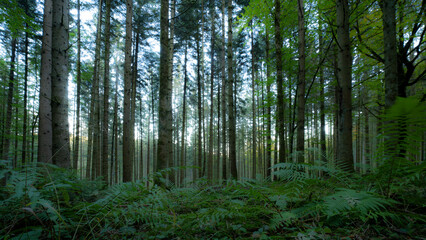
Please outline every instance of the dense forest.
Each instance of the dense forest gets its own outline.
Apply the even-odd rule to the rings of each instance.
[[[66,0],[1,0],[0,5],[0,189],[0,235],[5,239],[362,239],[426,239],[426,142],[426,0],[420,0]]]

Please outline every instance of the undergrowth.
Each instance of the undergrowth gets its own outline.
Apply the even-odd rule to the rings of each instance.
[[[0,189],[0,235],[5,239],[251,239],[370,239],[422,239],[426,237],[425,224],[425,164],[401,167],[392,183],[392,194],[388,198],[382,188],[386,182],[380,169],[366,176],[348,175],[343,172],[325,167],[316,167],[305,164],[281,164],[276,166],[277,181],[255,180],[228,181],[218,185],[208,185],[204,179],[195,182],[185,188],[174,188],[165,189],[157,186],[148,189],[145,182],[127,183],[106,187],[102,181],[89,181],[80,179],[72,172],[48,165],[18,169],[9,169],[5,162],[1,162],[0,177],[7,176],[7,184]]]

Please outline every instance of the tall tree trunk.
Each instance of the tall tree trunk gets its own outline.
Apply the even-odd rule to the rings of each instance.
[[[285,154],[284,124],[284,98],[283,81],[282,58],[282,50],[281,50],[283,42],[282,37],[280,23],[281,9],[281,5],[279,0],[275,0],[275,12],[274,16],[275,36],[276,59],[277,79],[277,128],[279,139],[279,163],[285,162]]]
[[[29,43],[28,38],[28,32],[26,32],[25,35],[25,48],[24,52],[25,58],[24,83],[24,105],[23,109],[24,113],[23,118],[23,132],[22,151],[22,163],[24,166],[27,162],[26,156],[27,150],[27,101],[28,75],[28,47]],[[26,27],[28,27],[27,25],[26,23]]]
[[[115,84],[114,105],[114,110],[113,125],[112,130],[113,128],[111,154],[111,183],[118,183],[118,92],[119,70],[119,65],[117,61],[116,62],[116,79]]]
[[[93,141],[92,164],[92,179],[101,176],[101,143],[100,110],[100,96],[99,92],[100,84],[100,68],[101,42],[102,20],[102,10],[103,0],[101,0],[100,5],[99,13],[99,17],[97,25],[97,34],[95,54],[95,65],[93,79],[93,97],[94,101],[93,128]]]
[[[9,159],[10,144],[10,140],[12,120],[12,115],[13,99],[15,70],[17,41],[16,37],[12,37],[11,50],[11,58],[9,74],[8,92],[7,97],[7,107],[4,136],[5,134],[5,136],[3,144],[3,148],[2,152],[3,154],[2,159]]]
[[[304,162],[304,145],[305,119],[305,31],[304,5],[303,0],[298,0],[298,24],[299,26],[298,31],[298,35],[299,65],[299,69],[297,89],[297,142],[296,146],[297,156],[297,162],[302,163]]]
[[[320,64],[319,68],[320,88],[320,157],[321,161],[325,163],[326,161],[326,136],[325,127],[326,129],[325,120],[325,95],[324,90],[325,86],[324,81],[324,69],[321,63]],[[320,53],[324,55],[323,43],[322,26],[321,21],[320,19],[319,36],[319,43]]]
[[[364,116],[365,125],[364,127],[365,151],[364,156],[366,168],[366,173],[369,173],[371,169],[370,154],[370,137],[369,118],[369,113],[367,107],[364,107],[364,112],[363,110]],[[366,89],[364,89],[363,99],[364,103],[368,102],[368,90]]]
[[[90,112],[89,119],[88,138],[87,161],[87,167],[86,172],[87,178],[90,174],[91,179],[95,179],[97,175],[96,172],[96,166],[99,154],[99,114],[96,112],[99,108],[99,71],[101,34],[102,12],[102,8],[103,0],[99,0],[98,12],[97,27],[96,39],[94,68],[92,84],[91,95]]]
[[[123,182],[128,182],[132,181],[133,177],[133,166],[132,151],[133,149],[131,145],[133,141],[131,140],[133,128],[131,128],[131,111],[132,77],[132,71],[131,67],[132,61],[131,51],[132,45],[132,30],[133,0],[126,0],[126,25],[125,48],[125,64],[124,69],[125,73],[124,78],[124,92],[123,115],[123,178]]]
[[[169,29],[170,29],[168,34],[169,39],[168,44],[168,70],[168,74],[169,80],[172,84],[173,82],[173,72],[174,44],[174,40],[175,22],[176,4],[176,0],[171,0],[171,17],[169,25]],[[175,180],[175,171],[171,171],[168,175],[169,181],[174,182]],[[168,167],[173,167],[175,166],[173,157],[168,160]],[[174,91],[171,87],[171,91]]]
[[[385,112],[388,112],[395,103],[397,96],[406,97],[406,93],[404,84],[399,84],[398,74],[402,75],[403,71],[402,69],[398,70],[396,34],[396,22],[395,18],[396,6],[395,8],[396,0],[389,0],[387,1],[382,1],[383,21],[384,52],[385,78],[384,76],[385,88]],[[395,124],[398,128],[398,134],[392,133],[393,129],[385,132],[387,139],[385,139],[385,152],[386,160],[391,162],[391,171],[389,175],[387,194],[390,195],[390,186],[394,160],[397,156],[402,157],[405,155],[405,149],[401,149],[405,140],[405,135],[404,131],[406,127],[404,119],[400,119],[398,123],[393,122],[389,122],[386,124]],[[401,41],[403,39],[401,35]]]
[[[211,1],[211,10],[210,8],[211,16],[211,66],[210,71],[211,69],[210,76],[210,109],[209,132],[209,150],[208,148],[209,154],[207,170],[207,179],[211,181],[213,180],[213,130],[214,98],[213,99],[214,91],[214,75],[215,67],[214,63],[215,33],[215,10],[214,1]]]
[[[169,23],[169,4],[168,0],[161,0],[161,17],[160,24],[161,28],[160,37],[160,73],[159,108],[158,113],[159,111],[158,139],[157,170],[161,170],[166,168],[168,163],[173,162],[173,127],[172,104],[172,82],[169,73],[169,31],[168,27]]]
[[[236,147],[236,120],[234,114],[234,84],[233,73],[234,75],[233,68],[233,52],[232,43],[233,39],[232,26],[233,19],[232,18],[232,0],[228,0],[228,37],[227,48],[228,80],[228,108],[229,130],[229,159],[231,175],[231,179],[238,179],[237,172]]]
[[[108,178],[108,158],[109,160],[108,151],[108,141],[109,119],[109,107],[110,75],[110,36],[111,4],[111,0],[106,0],[106,4],[105,27],[105,46],[104,81],[104,94],[103,105],[102,142],[102,148],[101,161],[102,159],[101,175],[106,182],[109,183]]]
[[[183,99],[182,120],[182,127],[181,144],[182,144],[181,148],[181,152],[180,161],[181,159],[180,165],[181,167],[185,166],[185,160],[184,156],[185,150],[185,140],[186,120],[186,96],[187,90],[186,92],[187,86],[188,77],[187,70],[187,60],[188,44],[186,41],[185,45],[184,62],[184,80],[183,95]],[[180,173],[180,181],[179,181],[182,187],[184,176],[184,170],[181,170]]]
[[[78,0],[77,3],[77,51],[76,74],[77,87],[76,108],[76,128],[75,141],[73,151],[73,168],[77,170],[78,166],[79,151],[80,137],[80,122],[81,88],[81,31],[80,8],[80,0]]]
[[[256,140],[257,142],[256,130],[257,126],[256,125],[256,101],[255,90],[256,86],[255,81],[255,66],[254,45],[254,35],[253,24],[252,20],[250,24],[251,24],[251,67],[252,89],[252,174],[252,178],[256,179],[256,161],[257,145]]]
[[[266,46],[266,62],[267,60],[266,67],[266,104],[267,106],[266,125],[267,130],[266,131],[266,160],[265,158],[266,164],[266,176],[272,179],[271,173],[272,149],[272,137],[271,139],[272,131],[272,126],[271,128],[272,122],[272,106],[271,108],[272,100],[271,85],[270,80],[271,76],[270,59],[270,43],[269,34],[266,30],[266,40],[265,38]]]
[[[199,167],[198,171],[195,171],[199,174],[195,175],[198,177],[196,178],[201,177],[202,161],[203,148],[202,147],[202,106],[201,75],[201,59],[202,55],[199,42],[203,40],[200,39],[200,31],[198,28],[197,32],[198,40],[196,41],[197,47],[197,90],[198,120],[198,134],[197,132],[198,139],[197,143],[198,147],[198,151],[197,162],[196,166]]]
[[[226,62],[225,55],[225,50],[226,52],[225,46],[226,42],[225,41],[225,0],[222,0],[222,5],[221,9],[222,17],[222,45],[221,60],[222,88],[222,97],[221,101],[222,109],[222,179],[227,179],[227,151],[226,136],[227,138],[226,129],[226,121],[227,123],[226,114],[226,89],[227,85],[225,73]]]
[[[68,19],[69,15],[69,0],[53,0],[53,8],[52,41],[52,73],[51,77],[52,85],[52,98],[51,102],[52,110],[52,141],[53,163],[60,167],[69,168],[71,164],[70,157],[70,147],[69,142],[70,138],[69,134],[68,111],[68,56],[67,52],[69,47],[69,23]]]
[[[337,160],[340,166],[345,170],[352,173],[354,170],[352,139],[352,97],[351,74],[351,67],[352,63],[349,33],[349,18],[350,14],[349,9],[348,0],[337,0],[337,12],[336,16],[337,22],[337,40],[338,44],[337,65],[338,90],[339,94],[338,103],[338,136]]]
[[[138,64],[139,44],[140,36],[139,29],[136,29],[134,48],[133,60],[133,64],[131,90],[130,110],[131,112],[130,126],[131,142],[131,154],[130,159],[132,159],[133,178],[135,181],[137,178],[137,169],[138,171],[137,164],[137,160],[135,136],[135,125],[136,103],[136,87],[138,75]]]
[[[52,115],[51,106],[51,90],[52,92],[51,83],[52,59],[52,10],[53,0],[45,0],[44,3],[43,28],[42,47],[41,61],[40,82],[39,109],[38,151],[38,161],[45,163],[52,163],[52,121],[51,113]],[[6,130],[10,128],[6,128]]]
[[[13,168],[18,167],[18,151],[19,153],[18,144],[18,139],[20,134],[19,129],[19,107],[18,109],[19,103],[19,98],[14,98],[15,114],[14,113],[15,125],[14,141],[13,154]],[[16,84],[16,88],[19,89],[19,79],[17,79]]]

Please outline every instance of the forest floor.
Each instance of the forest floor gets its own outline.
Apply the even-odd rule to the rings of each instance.
[[[92,181],[78,179],[73,172],[53,167],[54,166],[13,170],[1,165],[1,176],[8,176],[7,185],[0,188],[0,235],[5,239],[426,239],[425,176],[424,166],[408,169],[405,173],[396,172],[390,185],[386,185],[385,169],[366,175],[350,175],[337,171],[323,172],[319,174],[307,174],[290,165],[277,172],[281,179],[277,181],[253,180],[228,181],[221,184],[210,185],[202,178],[184,188],[170,187],[166,189],[157,186],[147,189],[145,182],[119,184],[108,187],[100,180]],[[316,175],[322,175],[327,177],[311,177]]]

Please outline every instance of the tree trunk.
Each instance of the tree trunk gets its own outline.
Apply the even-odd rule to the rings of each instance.
[[[52,132],[51,101],[51,82],[52,60],[52,10],[53,0],[44,0],[43,30],[41,62],[40,83],[39,108],[38,152],[38,161],[45,163],[52,163]]]
[[[29,43],[28,38],[28,32],[26,32],[25,35],[25,48],[24,52],[25,58],[24,82],[24,104],[23,109],[24,113],[23,118],[23,129],[22,154],[22,163],[24,166],[27,162],[26,156],[27,150],[27,103],[28,73],[28,47]],[[26,27],[28,27],[27,25],[26,23]]]
[[[77,87],[76,106],[76,133],[74,138],[73,159],[73,168],[77,170],[78,166],[79,149],[80,137],[80,122],[81,88],[81,31],[80,8],[80,0],[78,0],[77,3],[77,51],[76,74]]]
[[[69,0],[53,0],[53,8],[52,41],[52,74],[51,78],[52,84],[52,98],[51,102],[52,110],[52,141],[53,163],[64,168],[69,168],[71,163],[70,158],[70,147],[69,142],[70,138],[69,134],[68,111],[68,54],[67,54],[69,43],[69,24],[68,20],[69,12]]]
[[[181,167],[185,166],[185,160],[184,156],[185,150],[185,140],[186,120],[186,98],[187,90],[186,92],[187,86],[188,77],[187,70],[187,60],[188,44],[186,41],[185,45],[184,62],[184,79],[183,96],[183,100],[182,119],[182,123],[181,148],[180,165]],[[180,170],[180,180],[179,182],[182,187],[184,176],[184,170]]]
[[[271,85],[270,81],[271,75],[271,70],[269,62],[270,60],[270,55],[269,53],[270,49],[269,34],[270,33],[266,32],[266,40],[265,38],[266,46],[266,62],[267,60],[266,67],[266,103],[267,107],[266,126],[267,130],[266,131],[266,160],[265,158],[266,164],[266,176],[272,179],[271,173],[272,149],[272,137],[271,139],[272,131],[272,126],[271,128],[272,122],[272,106],[271,108],[272,100]]]
[[[233,68],[233,52],[232,43],[233,39],[232,26],[233,19],[232,18],[232,0],[228,0],[228,33],[227,52],[228,60],[227,58],[228,70],[228,108],[229,130],[229,159],[231,175],[231,179],[238,179],[237,172],[236,147],[236,120],[234,114],[234,84],[233,73],[234,75]]]
[[[297,142],[296,146],[297,156],[297,163],[304,163],[304,149],[305,116],[305,31],[304,5],[303,0],[298,0],[298,22],[299,26],[298,31],[298,41],[299,59],[299,69],[297,89]]]
[[[325,89],[324,80],[324,73],[322,64],[320,63],[319,69],[320,87],[320,158],[323,163],[327,162],[326,161],[326,138],[325,127],[326,129],[325,122],[325,98],[324,87]],[[320,53],[324,55],[323,43],[322,26],[320,21],[319,34],[319,43]]]
[[[108,141],[109,119],[109,107],[110,75],[110,36],[111,4],[111,0],[106,0],[106,4],[105,27],[105,50],[104,83],[104,94],[103,105],[102,142],[102,155],[101,153],[102,167],[101,173],[103,180],[109,183],[108,178],[108,158],[109,160],[108,151]]]
[[[131,51],[132,45],[132,30],[133,0],[126,0],[126,25],[125,48],[125,64],[124,69],[125,73],[124,78],[124,92],[123,115],[123,178],[123,182],[128,182],[132,181],[133,177],[133,166],[132,151],[133,149],[131,145],[132,143],[132,133],[133,129],[131,127],[131,111],[132,77],[132,71],[131,67],[132,61]]]
[[[257,142],[256,130],[257,126],[256,125],[256,101],[255,90],[256,86],[255,81],[255,66],[254,45],[254,37],[253,22],[251,21],[251,67],[252,89],[252,174],[252,178],[256,180],[256,161],[257,145],[256,140]]]
[[[225,43],[226,45],[225,38],[225,0],[222,0],[222,5],[221,9],[222,15],[222,42],[221,63],[222,85],[222,97],[221,101],[222,109],[222,179],[227,179],[227,151],[226,136],[227,138],[226,129],[226,119],[226,100],[227,102],[226,95],[226,89],[227,85],[225,73],[226,62],[225,55]]]
[[[345,170],[352,173],[354,170],[352,139],[352,97],[351,74],[351,65],[352,65],[350,44],[349,31],[349,14],[350,16],[348,0],[337,0],[337,12],[336,16],[337,22],[337,40],[338,44],[337,65],[337,77],[338,83],[337,85],[340,93],[338,100],[338,137],[337,160],[340,166]]]
[[[169,26],[169,30],[170,28],[168,35],[169,35],[168,48],[168,74],[169,82],[173,83],[173,68],[174,48],[174,40],[175,18],[176,6],[176,2],[175,0],[171,0],[171,13],[170,11],[171,16]],[[168,177],[170,182],[175,182],[175,176],[177,172],[173,171],[169,172]],[[169,168],[178,165],[178,164],[175,165],[173,156],[168,160],[168,164],[167,162]],[[173,91],[173,88],[171,88],[171,91]]]
[[[213,179],[213,130],[214,98],[213,99],[214,91],[214,72],[215,68],[214,61],[214,56],[215,50],[214,52],[215,42],[214,40],[215,36],[215,23],[214,25],[215,17],[215,10],[214,1],[211,1],[211,52],[210,85],[210,109],[209,132],[209,150],[208,148],[209,154],[207,170],[207,179],[211,182]]]
[[[277,129],[279,137],[279,162],[281,163],[285,162],[285,150],[284,127],[284,98],[283,81],[282,58],[282,50],[281,50],[283,42],[282,37],[280,23],[281,11],[280,0],[275,0],[275,12],[274,16],[275,36],[276,60],[277,78],[277,115],[278,113],[277,120]]]
[[[130,120],[130,130],[131,154],[130,159],[132,159],[133,179],[134,180],[138,179],[137,178],[137,169],[138,171],[137,164],[137,160],[135,136],[135,125],[136,103],[136,86],[138,75],[138,63],[139,45],[140,35],[138,27],[136,30],[134,46],[133,62],[132,75],[131,92],[130,109],[131,113]]]
[[[198,118],[198,143],[197,141],[198,148],[197,167],[199,167],[198,171],[197,177],[201,177],[202,171],[201,172],[202,166],[202,155],[203,151],[202,144],[202,118],[203,120],[202,113],[202,106],[201,75],[201,59],[202,55],[199,42],[202,41],[200,38],[199,28],[198,31],[198,40],[196,41],[197,47],[197,86]]]
[[[114,110],[113,125],[112,130],[113,128],[111,154],[111,183],[118,183],[118,92],[119,70],[118,63],[116,60],[116,79],[115,84],[114,105]]]
[[[12,118],[13,97],[14,87],[15,67],[16,59],[15,61],[16,55],[17,40],[16,37],[13,37],[11,47],[12,47],[11,56],[10,68],[9,75],[8,94],[7,95],[7,107],[4,136],[5,134],[5,136],[3,144],[3,148],[2,152],[3,154],[2,159],[9,159],[10,155],[10,146]]]
[[[168,0],[161,0],[161,18],[160,23],[161,27],[160,38],[160,73],[159,108],[159,122],[158,129],[157,166],[159,171],[166,168],[168,163],[173,162],[173,144],[172,140],[173,136],[173,127],[172,104],[172,83],[169,74],[169,37],[168,30],[169,20],[168,16],[169,8],[169,4]]]

